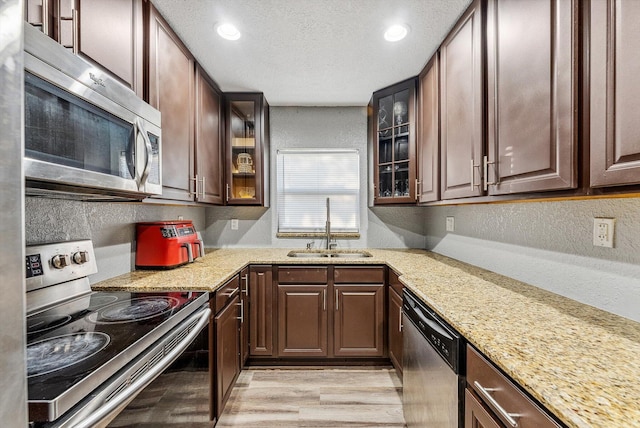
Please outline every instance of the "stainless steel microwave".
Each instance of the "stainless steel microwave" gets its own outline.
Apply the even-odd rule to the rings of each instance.
[[[131,90],[103,71],[67,50],[25,22],[24,56],[25,76],[24,88],[25,120],[25,137],[24,170],[28,195],[67,196],[92,199],[115,197],[138,199],[162,193],[161,138],[161,114],[141,99]]]

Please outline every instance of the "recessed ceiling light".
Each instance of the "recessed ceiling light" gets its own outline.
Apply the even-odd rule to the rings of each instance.
[[[241,34],[237,28],[233,24],[229,23],[223,23],[217,26],[217,33],[223,38],[229,40],[238,40],[241,36]]]
[[[391,26],[385,31],[384,36],[385,40],[392,42],[396,42],[405,38],[409,31],[409,27],[405,25],[396,24]]]

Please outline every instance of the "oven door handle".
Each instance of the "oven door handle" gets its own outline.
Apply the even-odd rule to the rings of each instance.
[[[176,360],[185,350],[208,323],[211,310],[206,308],[191,318],[199,318],[199,321],[189,334],[173,349],[160,360],[156,365],[117,395],[93,412],[86,418],[74,426],[74,428],[89,428],[101,423],[114,415],[114,413],[121,411],[120,407],[126,404],[132,399]]]

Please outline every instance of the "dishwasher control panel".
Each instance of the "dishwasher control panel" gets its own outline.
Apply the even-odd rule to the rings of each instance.
[[[418,329],[424,337],[456,373],[458,373],[463,370],[464,364],[463,357],[464,353],[462,337],[433,311],[406,290],[405,289],[403,297],[403,310],[405,314],[409,319]]]

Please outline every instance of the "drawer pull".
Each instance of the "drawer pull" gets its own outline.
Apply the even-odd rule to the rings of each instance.
[[[238,291],[239,293],[239,287],[236,287],[236,288],[225,294],[222,295],[226,295],[229,299],[230,298],[236,294]]]
[[[516,428],[519,426],[515,418],[516,418],[520,415],[509,413],[500,405],[490,393],[498,389],[492,388],[484,388],[478,381],[474,381],[474,386],[480,394],[508,423],[511,427]]]

